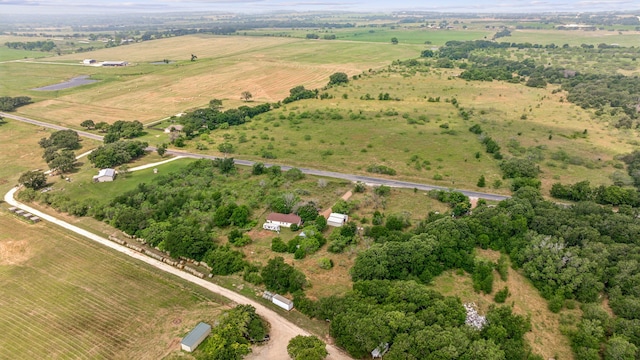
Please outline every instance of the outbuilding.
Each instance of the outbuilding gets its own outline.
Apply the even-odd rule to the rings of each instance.
[[[124,61],[104,61],[100,64],[104,67],[104,66],[111,67],[127,66],[128,64],[128,62]]]
[[[91,65],[96,63],[96,60],[92,59],[84,59],[83,62],[84,65]]]
[[[96,182],[110,182],[114,180],[116,176],[116,171],[113,169],[108,168],[106,169],[100,169],[99,174],[93,177],[93,181]]]
[[[272,303],[273,303],[282,308],[288,311],[292,310],[294,306],[294,302],[280,295],[277,294],[272,297]]]
[[[211,325],[201,322],[197,326],[184,337],[181,342],[181,346],[182,350],[189,352],[193,352],[197,347],[211,332]]]
[[[344,214],[336,213],[331,213],[328,219],[327,220],[327,225],[329,226],[338,227],[342,227],[348,220],[348,215]]]
[[[280,230],[280,225],[278,224],[272,223],[268,223],[268,222],[263,224],[263,229],[273,231],[279,232]]]
[[[389,349],[389,343],[381,343],[378,347],[371,352],[372,359],[373,358],[382,358],[382,357]]]
[[[287,227],[291,227],[291,225],[295,224],[298,226],[302,226],[302,220],[299,215],[291,214],[271,213],[267,216],[266,221],[267,223],[276,224],[280,226]]]

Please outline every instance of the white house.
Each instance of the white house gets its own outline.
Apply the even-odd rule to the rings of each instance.
[[[91,65],[96,63],[96,60],[92,59],[84,59],[83,62],[84,65]]]
[[[113,169],[106,168],[108,169],[102,169],[100,170],[98,175],[94,176],[93,177],[93,181],[96,182],[110,182],[114,180],[116,176],[116,171]]]
[[[295,224],[299,227],[302,223],[302,219],[298,215],[292,214],[270,213],[266,219],[266,223],[275,224],[284,227],[291,227],[291,225]]]
[[[294,306],[294,302],[280,295],[277,294],[272,297],[272,303],[273,303],[282,308],[288,311],[292,310]]]
[[[264,223],[263,225],[263,229],[273,231],[279,232],[280,230],[280,225],[273,223]]]
[[[348,220],[348,215],[337,213],[331,213],[328,219],[327,220],[327,224],[328,226],[339,227],[343,226]]]
[[[181,346],[182,350],[189,352],[193,352],[197,347],[211,332],[211,326],[205,323],[200,322],[197,326],[184,337],[181,342]]]

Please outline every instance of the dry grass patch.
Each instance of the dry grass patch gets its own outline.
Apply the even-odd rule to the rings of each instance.
[[[478,306],[481,313],[485,313],[494,302],[493,294],[508,285],[510,295],[505,303],[512,306],[514,313],[530,317],[532,329],[525,337],[535,353],[541,355],[546,359],[552,358],[561,359],[573,359],[573,354],[571,350],[568,338],[560,332],[560,314],[554,314],[548,310],[547,303],[529,281],[517,271],[509,268],[508,277],[506,282],[501,281],[498,274],[494,271],[494,293],[489,295],[474,292],[471,278],[468,274],[460,275],[453,271],[448,271],[434,280],[433,287],[445,295],[459,296],[463,302],[475,302]],[[495,261],[501,256],[498,252],[487,250],[478,250],[478,257]]]

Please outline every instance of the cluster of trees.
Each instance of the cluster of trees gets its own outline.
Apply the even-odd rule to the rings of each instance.
[[[251,107],[247,106],[243,106],[233,109],[229,109],[225,111],[221,111],[222,102],[214,98],[210,103],[210,107],[195,110],[185,114],[179,118],[179,122],[184,125],[183,132],[188,140],[197,135],[202,134],[223,126],[234,126],[243,124],[248,120],[271,109],[271,104],[263,104]]]
[[[106,135],[104,137],[104,144],[113,143],[121,139],[130,139],[144,135],[143,124],[137,120],[131,121],[127,121],[119,120],[110,125],[109,124],[106,128],[102,128],[102,131],[106,131]]]
[[[640,206],[640,197],[637,190],[632,188],[625,188],[615,185],[606,186],[602,185],[596,187],[592,187],[589,181],[585,180],[574,184],[566,185],[559,183],[554,183],[550,191],[550,195],[555,198],[576,201],[593,201],[599,204],[624,205],[635,207]]]
[[[312,317],[330,320],[330,333],[338,345],[346,349],[353,358],[363,358],[376,348],[387,343],[391,345],[384,359],[404,360],[453,358],[458,359],[540,359],[532,354],[523,336],[531,327],[529,321],[522,316],[514,315],[509,307],[491,308],[487,314],[488,323],[480,332],[465,325],[466,312],[459,298],[445,297],[424,285],[411,281],[367,280],[354,283],[353,290],[342,296],[333,296],[312,302],[299,292],[294,298],[298,310]]]
[[[76,160],[73,150],[81,148],[79,135],[74,130],[61,130],[53,133],[47,138],[42,138],[39,142],[39,144],[44,150],[43,158],[52,171],[58,171],[62,173],[70,172],[75,168]]]
[[[5,42],[5,46],[12,49],[20,49],[33,51],[34,50],[46,51],[47,52],[54,50],[56,48],[56,44],[50,40],[45,40],[41,41],[16,42]]]
[[[470,200],[467,196],[460,192],[455,191],[451,191],[437,190],[433,190],[429,191],[429,196],[441,202],[449,204],[452,209],[453,216],[461,216],[468,213],[471,208]]]
[[[30,97],[24,96],[14,97],[2,96],[0,99],[0,111],[12,111],[16,108],[28,104],[32,102]]]
[[[26,188],[34,190],[44,187],[46,184],[46,176],[43,172],[39,171],[27,171],[20,176],[18,183],[25,186]]]
[[[481,136],[481,141],[484,146],[487,153],[492,154],[494,158],[499,160],[503,158],[502,154],[500,152],[501,148],[497,142],[493,139],[485,134],[483,134],[483,130],[479,124],[473,124],[468,130],[473,133]]]
[[[303,259],[309,254],[315,253],[317,251],[328,242],[327,241],[319,230],[315,224],[303,227],[302,232],[306,235],[302,236],[297,236],[285,243],[281,238],[277,237],[272,239],[271,246],[272,251],[280,253],[289,253],[294,254],[294,259]]]
[[[117,166],[126,163],[143,155],[149,143],[138,141],[130,141],[120,140],[115,142],[106,144],[95,149],[88,157],[89,161],[97,168],[108,168]]]
[[[289,356],[294,360],[323,360],[328,354],[325,343],[316,336],[308,336],[298,335],[290,340],[287,349]]]
[[[211,333],[198,348],[202,359],[239,360],[243,359],[245,355],[251,353],[251,343],[263,340],[267,334],[268,326],[265,320],[256,314],[255,308],[250,305],[238,305],[222,315],[217,325],[213,327]]]
[[[313,99],[317,98],[318,94],[318,89],[312,90],[307,90],[304,86],[300,85],[290,89],[290,95],[281,101],[285,104],[300,100],[307,99]]]

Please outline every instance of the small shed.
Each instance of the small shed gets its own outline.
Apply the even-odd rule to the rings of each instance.
[[[96,60],[92,59],[84,59],[83,62],[84,65],[91,65],[96,63]]]
[[[273,231],[279,232],[280,230],[280,225],[278,224],[272,223],[268,223],[268,222],[263,224],[263,229]]]
[[[272,303],[273,303],[282,308],[288,311],[292,310],[294,306],[294,302],[280,295],[277,294],[272,297]]]
[[[96,182],[109,182],[114,180],[116,176],[116,171],[113,169],[108,169],[100,169],[99,174],[93,177],[93,181]]]
[[[292,214],[271,213],[267,216],[266,221],[268,223],[276,224],[280,226],[286,227],[290,227],[294,224],[301,226],[302,220],[298,215]]]
[[[371,353],[372,358],[382,358],[382,357],[389,349],[389,343],[381,343],[378,347],[374,349]]]
[[[348,220],[348,215],[344,214],[336,213],[331,213],[328,219],[327,220],[327,225],[329,226],[338,227],[342,227]]]
[[[171,125],[164,129],[164,133],[179,132],[183,130],[183,125],[182,125],[176,124],[178,125]]]
[[[182,350],[189,352],[193,352],[197,347],[211,332],[211,326],[205,323],[200,322],[197,326],[184,337],[181,342],[181,346]]]
[[[39,222],[40,220],[40,218],[36,216],[33,216],[29,219],[35,223]]]
[[[16,207],[10,207],[8,210],[13,213],[17,211],[19,209]]]

